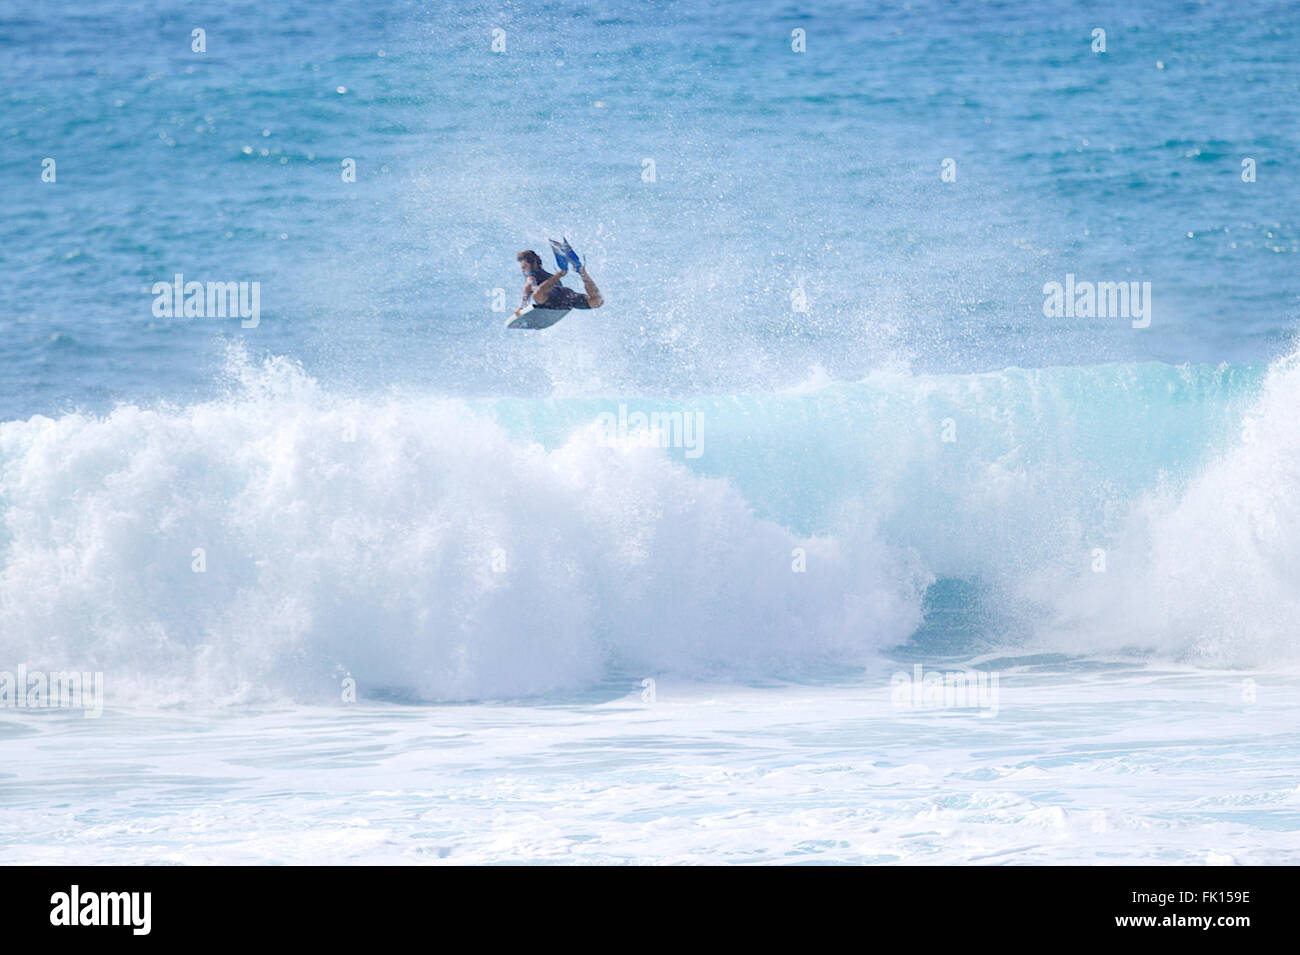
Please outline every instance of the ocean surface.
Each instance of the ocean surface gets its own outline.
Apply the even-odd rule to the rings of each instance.
[[[203,10],[171,0],[0,3],[0,322],[0,849],[6,863],[1292,863],[1300,859],[1300,13],[1291,3],[593,3],[235,2]],[[583,256],[607,303],[537,333],[502,328],[523,287],[514,254],[565,234]],[[241,316],[167,314],[155,286],[180,282],[257,284],[257,309]],[[103,697],[64,708],[19,690],[18,674],[101,673]],[[1131,288],[1133,314],[1049,313],[1050,285]]]

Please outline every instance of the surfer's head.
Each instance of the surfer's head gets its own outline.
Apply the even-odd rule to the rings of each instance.
[[[540,273],[545,271],[542,265],[542,261],[535,251],[529,250],[525,250],[518,253],[516,257],[521,266],[521,270],[526,274]]]

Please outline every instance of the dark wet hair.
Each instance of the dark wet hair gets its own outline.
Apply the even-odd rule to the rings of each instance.
[[[545,269],[539,256],[533,250],[525,250],[517,253],[516,260],[526,262],[530,270],[532,281],[539,285],[552,277],[552,273]]]
[[[544,271],[542,260],[534,250],[525,250],[516,254],[516,261],[526,261],[531,269],[535,271]]]

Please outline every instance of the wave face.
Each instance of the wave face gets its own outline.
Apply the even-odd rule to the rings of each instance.
[[[1238,418],[1233,442],[1183,485],[1163,486],[1139,498],[1114,536],[1120,560],[1118,578],[1103,584],[1099,576],[1076,583],[1055,601],[1057,614],[1051,625],[1052,637],[1085,652],[1137,646],[1194,660],[1227,665],[1277,666],[1294,664],[1300,654],[1300,416],[1300,356],[1293,355],[1272,366],[1261,390]]]
[[[340,675],[352,674],[361,690],[435,700],[505,698],[585,688],[617,674],[732,680],[803,677],[866,664],[922,629],[930,586],[944,579],[977,582],[986,640],[1032,642],[1079,653],[1133,650],[1212,665],[1291,662],[1300,613],[1298,368],[1294,357],[1272,367],[1119,365],[952,376],[880,375],[856,384],[668,402],[647,400],[465,400],[400,394],[360,397],[328,394],[291,361],[235,362],[236,384],[223,399],[184,407],[121,406],[106,416],[37,417],[0,425],[0,658],[34,668],[104,670],[109,694],[120,700],[233,700],[336,695]],[[640,411],[694,415],[696,449],[625,439],[608,422]]]

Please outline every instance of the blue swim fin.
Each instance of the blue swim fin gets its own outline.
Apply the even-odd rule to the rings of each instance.
[[[557,262],[557,271],[562,274],[567,272],[569,268],[566,249],[554,240],[548,240],[550,243]]]
[[[568,242],[567,237],[564,237],[562,246],[559,246],[572,264],[573,270],[580,271],[583,267],[578,255],[572,248]]]

